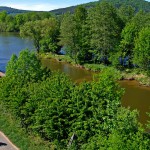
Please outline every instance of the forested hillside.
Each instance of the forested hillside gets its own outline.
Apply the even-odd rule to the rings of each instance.
[[[15,8],[8,7],[0,6],[0,12],[5,11],[9,14],[14,14],[21,13],[30,12],[26,10],[13,9]]]
[[[133,9],[134,7],[136,11],[143,10],[147,12],[150,12],[150,2],[143,0],[99,0],[100,2],[104,2],[105,1],[110,3],[116,7],[118,8],[123,5],[125,6],[129,6],[129,5],[133,7]],[[63,8],[50,11],[51,12],[57,15],[63,14],[67,12],[69,12],[73,13],[75,9],[78,6],[70,6],[72,7]],[[95,2],[92,2],[84,4],[83,5],[84,7],[89,8],[93,7],[97,5],[98,1]]]
[[[75,6],[73,6],[64,8],[56,9],[49,12],[51,12],[57,15],[59,15],[63,14],[67,12],[69,12],[73,13],[74,11],[79,5]],[[91,3],[82,4],[83,6],[87,8],[91,8],[97,5],[99,3],[97,2],[89,2]]]
[[[116,7],[118,8],[123,5],[126,6],[130,5],[134,8],[135,8],[136,11],[143,10],[147,12],[150,12],[150,2],[143,0],[100,0],[95,2],[85,3],[87,4],[82,4],[84,7],[89,8],[96,6],[98,2],[101,1],[99,2],[101,2],[105,1],[110,3]],[[63,13],[69,12],[73,13],[76,7],[79,7],[77,6],[73,6],[69,7],[57,9],[50,11],[51,12],[55,14],[56,15],[65,14]],[[28,10],[21,10],[8,7],[6,7],[0,6],[0,13],[1,11],[5,11],[9,14],[16,14],[20,13],[29,12]]]
[[[143,0],[100,0],[103,1],[109,2],[118,8],[119,7],[122,5],[129,6],[129,5],[136,9],[136,11],[143,10],[147,12],[150,12],[150,2]]]

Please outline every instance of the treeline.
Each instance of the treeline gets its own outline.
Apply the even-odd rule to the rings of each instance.
[[[112,65],[118,68],[126,68],[138,67],[144,70],[149,74],[150,63],[150,55],[149,51],[150,47],[150,36],[149,32],[150,24],[150,13],[142,11],[137,12],[132,6],[123,5],[117,9],[110,4],[106,2],[102,2],[92,8],[87,10],[84,6],[80,6],[76,8],[74,14],[69,13],[69,12],[61,16],[52,16],[50,13],[46,12],[37,13],[33,12],[23,14],[19,14],[15,16],[8,15],[4,12],[0,13],[0,31],[20,31],[21,37],[32,37],[35,47],[38,52],[47,52],[58,53],[61,47],[65,47],[66,52],[77,64],[92,63],[98,64],[102,63],[105,65]]]
[[[20,27],[26,23],[27,22],[31,21],[42,20],[46,18],[50,18],[52,16],[51,13],[47,12],[28,12],[14,15],[10,15],[6,12],[8,11],[4,11],[0,12],[0,32],[18,32],[20,31]]]
[[[67,13],[57,18],[52,17],[52,18],[39,21],[31,21],[24,24],[20,29],[21,36],[28,36],[32,37],[38,52],[50,52],[57,53],[60,49],[60,47],[64,46],[67,54],[78,64],[91,63],[99,64],[102,63],[105,65],[112,65],[118,68],[122,68],[125,67],[130,68],[135,67],[139,67],[147,72],[149,71],[149,60],[150,38],[149,33],[150,17],[150,13],[140,11],[136,13],[135,9],[130,6],[123,6],[117,9],[108,3],[104,2],[105,3],[100,3],[95,7],[88,10],[81,6],[77,7],[74,13],[75,14]]]
[[[101,0],[103,1],[111,3],[112,5],[118,8],[123,5],[126,6],[132,6],[137,12],[141,10],[145,11],[146,12],[150,12],[150,3],[148,1],[142,0]]]
[[[137,111],[131,111],[128,109],[121,107],[121,98],[124,92],[116,81],[118,74],[116,74],[111,70],[106,70],[101,74],[96,76],[94,81],[90,82],[85,82],[78,85],[74,84],[66,75],[56,72],[52,72],[42,68],[40,62],[35,53],[25,49],[24,51],[20,52],[19,56],[13,55],[8,63],[6,71],[6,77],[0,79],[0,101],[7,109],[13,115],[20,121],[21,127],[25,129],[27,133],[38,135],[51,143],[50,149],[62,149],[80,150],[112,149],[118,150],[135,149],[139,149],[146,150],[150,149],[150,135],[144,131],[137,119],[138,114]]]
[[[111,64],[119,68],[122,67],[133,67],[137,66],[147,71],[149,70],[149,66],[150,34],[149,35],[150,29],[150,14],[142,11],[135,13],[135,10],[130,6],[125,7],[123,6],[118,9],[116,9],[111,5],[107,3],[101,3],[88,11],[83,7],[78,7],[73,15],[69,13],[65,14],[61,22],[60,31],[60,44],[65,46],[68,55],[76,61],[76,63],[82,64],[87,62],[96,63],[102,63],[106,65]]]

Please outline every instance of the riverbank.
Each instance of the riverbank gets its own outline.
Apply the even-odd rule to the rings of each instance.
[[[141,86],[145,86],[150,87],[150,77],[149,77],[143,72],[142,72],[138,69],[125,69],[121,71],[116,69],[115,67],[111,66],[106,66],[102,64],[90,64],[86,63],[82,65],[77,64],[68,56],[64,55],[60,55],[49,53],[43,53],[38,56],[41,58],[50,59],[54,59],[59,62],[63,62],[68,63],[76,67],[82,68],[90,71],[97,72],[101,72],[105,70],[106,68],[110,68],[110,70],[112,70],[118,74],[121,74],[118,76],[118,80],[136,80],[139,84]]]
[[[2,72],[0,72],[0,77],[4,77],[6,75]]]

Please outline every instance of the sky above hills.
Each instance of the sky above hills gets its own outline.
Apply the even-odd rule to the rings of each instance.
[[[76,5],[90,2],[94,1],[98,1],[96,0],[0,0],[0,6],[5,6],[19,9],[30,10],[38,10],[38,11],[40,10],[47,11],[55,9],[62,8],[70,6],[72,6]]]

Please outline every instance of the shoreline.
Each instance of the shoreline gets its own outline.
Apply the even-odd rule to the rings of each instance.
[[[0,73],[0,77],[4,77],[5,75],[5,73],[1,72]]]
[[[67,56],[54,54],[50,53],[43,53],[39,55],[40,58],[49,59],[54,59],[59,62],[64,62],[70,64],[75,67],[84,69],[88,71],[96,72],[97,73],[102,71],[106,68],[108,67],[101,64],[85,64],[81,65],[79,64],[75,64],[75,63],[72,59]],[[130,72],[126,71],[121,71],[115,68],[114,69],[114,70],[119,71],[120,71],[120,76],[122,77],[118,80],[125,80],[132,81],[134,80],[138,82],[139,86],[148,87],[150,87],[150,78],[145,75],[141,73],[140,74],[135,72],[133,71],[135,70],[130,70]],[[112,66],[107,66],[110,67]]]

